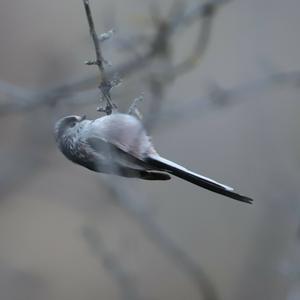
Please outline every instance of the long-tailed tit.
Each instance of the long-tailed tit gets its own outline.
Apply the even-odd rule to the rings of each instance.
[[[169,180],[171,174],[209,190],[226,196],[242,202],[251,203],[252,199],[248,197],[235,193],[232,188],[211,179],[195,173],[179,165],[160,156],[153,147],[151,140],[147,134],[141,122],[136,117],[126,114],[117,113],[101,117],[95,120],[86,120],[85,117],[73,116],[68,116],[61,119],[55,124],[55,135],[57,143],[61,151],[68,159],[93,171],[104,173],[114,174],[126,177],[134,177],[149,180]]]

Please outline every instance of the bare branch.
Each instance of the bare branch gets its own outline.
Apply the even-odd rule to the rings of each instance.
[[[106,112],[106,114],[111,114],[115,106],[112,102],[111,98],[110,91],[113,86],[112,86],[111,82],[106,75],[104,65],[105,61],[103,58],[99,42],[104,40],[104,36],[105,35],[101,35],[99,39],[98,36],[95,30],[93,19],[89,4],[89,0],[83,0],[84,5],[87,18],[90,30],[90,34],[92,38],[94,44],[96,55],[96,61],[92,62],[88,62],[88,64],[92,65],[93,64],[97,65],[99,69],[101,78],[99,87],[106,102],[106,105],[104,109],[100,108],[97,110]],[[110,34],[106,34],[105,39],[107,39],[109,35]]]

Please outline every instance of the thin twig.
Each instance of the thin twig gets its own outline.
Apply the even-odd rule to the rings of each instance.
[[[143,101],[144,99],[143,95],[140,96],[134,99],[128,110],[128,114],[136,116],[139,120],[142,120],[142,115],[139,110],[138,107],[138,103]]]
[[[90,60],[87,64],[91,65],[93,64],[98,66],[100,73],[101,78],[99,87],[106,102],[106,105],[103,111],[107,114],[111,114],[115,106],[112,102],[111,98],[110,91],[112,87],[111,81],[107,78],[105,71],[104,65],[105,61],[103,58],[102,53],[100,46],[100,42],[97,34],[95,30],[94,24],[91,11],[90,9],[89,0],[83,0],[84,5],[87,18],[90,30],[90,34],[92,38],[94,44],[96,55],[96,61],[91,62]],[[103,110],[101,109],[97,109],[101,111]]]

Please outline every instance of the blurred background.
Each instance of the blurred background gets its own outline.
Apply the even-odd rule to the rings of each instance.
[[[299,50],[300,3],[296,0],[175,1],[125,0],[90,0],[96,28],[99,34],[113,28],[116,34],[102,45],[103,55],[112,65],[105,65],[110,78],[121,78],[123,82],[112,90],[112,98],[121,111],[126,111],[134,99],[143,94],[144,99],[139,106],[157,149],[161,155],[233,187],[255,200],[251,206],[217,195],[175,178],[167,182],[147,182],[93,173],[66,160],[54,144],[53,127],[57,119],[68,114],[87,114],[89,118],[101,116],[96,110],[99,105],[99,76],[96,66],[85,66],[84,61],[95,57],[82,1],[2,0],[0,4],[0,162],[0,300],[105,299],[207,299],[211,300],[284,299],[293,300],[300,299],[300,211],[299,202],[300,154],[299,115],[300,65]]]

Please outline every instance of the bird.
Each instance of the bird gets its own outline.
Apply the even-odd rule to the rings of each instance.
[[[236,193],[233,188],[209,178],[191,171],[180,165],[159,155],[155,148],[140,119],[133,115],[124,113],[113,113],[93,120],[89,120],[84,116],[71,115],[63,117],[56,122],[54,132],[56,142],[60,151],[64,154],[67,159],[88,169],[99,173],[114,174],[119,176],[144,179],[145,180],[170,180],[173,175],[203,188],[239,201],[251,204],[253,200],[249,197]]]

